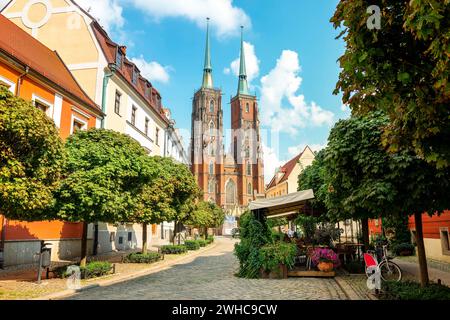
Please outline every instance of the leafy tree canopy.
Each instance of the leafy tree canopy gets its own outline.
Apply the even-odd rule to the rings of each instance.
[[[430,1],[418,0],[405,1],[391,0],[379,0],[372,2],[381,8],[381,30],[369,30],[366,23],[369,17],[367,13],[368,3],[362,0],[351,1],[341,0],[332,19],[335,28],[343,30],[340,36],[346,41],[346,52],[339,60],[342,69],[335,93],[343,92],[343,103],[348,103],[355,114],[365,114],[373,110],[384,110],[390,118],[390,124],[384,127],[383,143],[394,153],[401,149],[413,150],[419,157],[425,159],[439,168],[450,166],[450,0],[434,0]]]
[[[68,139],[66,143],[66,148],[68,155],[68,162],[65,169],[65,177],[55,195],[57,202],[55,208],[60,219],[67,221],[80,222],[127,222],[132,221],[131,215],[135,212],[139,198],[135,196],[140,193],[144,185],[150,182],[156,173],[149,164],[145,150],[132,137],[109,130],[92,129],[88,131],[79,131]]]
[[[56,218],[48,210],[53,201],[52,193],[57,186],[65,160],[65,152],[63,143],[59,137],[58,131],[51,119],[46,116],[44,112],[36,108],[29,102],[13,96],[6,88],[0,85],[0,210],[7,218],[28,221],[44,220]]]

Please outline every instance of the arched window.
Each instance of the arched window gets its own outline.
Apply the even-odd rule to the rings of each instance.
[[[215,109],[214,100],[211,100],[210,103],[209,109],[210,113],[214,113],[215,111]]]
[[[212,160],[209,165],[209,174],[212,175],[214,174],[214,163]]]
[[[246,106],[246,113],[249,113],[250,109],[249,107],[249,103],[247,103]]]
[[[248,183],[247,189],[247,193],[250,195],[252,195],[253,194],[252,185],[251,183]]]
[[[209,146],[209,155],[211,156],[215,156],[214,144],[212,143],[210,143]]]
[[[245,150],[245,156],[247,159],[250,158],[250,147],[247,146]]]
[[[235,202],[236,186],[234,182],[235,181],[229,180],[226,186],[226,203],[229,204],[234,204]]]
[[[251,164],[250,162],[247,162],[247,175],[252,175],[252,171]]]
[[[210,136],[214,136],[215,134],[215,127],[214,122],[211,121],[209,125],[209,134]]]
[[[215,182],[214,180],[210,180],[208,186],[208,192],[211,194],[215,193]]]

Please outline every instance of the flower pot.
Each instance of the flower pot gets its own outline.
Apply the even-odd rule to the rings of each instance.
[[[334,267],[334,264],[331,262],[320,262],[317,267],[318,267],[319,270],[323,272],[329,272],[333,271]]]

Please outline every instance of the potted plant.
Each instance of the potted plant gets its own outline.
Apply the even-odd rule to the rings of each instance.
[[[277,242],[277,243],[264,246],[260,249],[259,253],[259,257],[261,265],[261,278],[272,279],[283,279],[287,278],[288,269],[293,269],[295,262],[295,257],[297,253],[297,248],[295,244],[289,243]]]
[[[324,248],[316,248],[313,252],[311,258],[313,265],[317,266],[318,269],[323,272],[330,272],[332,271],[340,265],[340,262],[337,255],[332,249]]]

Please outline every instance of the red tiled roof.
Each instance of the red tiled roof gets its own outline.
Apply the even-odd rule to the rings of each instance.
[[[165,123],[170,123],[166,116],[164,109],[161,103],[161,97],[158,91],[152,86],[151,82],[146,79],[139,74],[137,84],[132,83],[134,69],[139,73],[139,70],[135,64],[129,60],[127,58],[125,54],[123,54],[123,62],[121,66],[118,66],[117,72],[141,97],[159,116]],[[105,30],[100,26],[98,22],[94,20],[91,25],[95,35],[106,57],[108,64],[116,64],[116,57],[118,50],[122,50],[120,46],[111,40]],[[147,90],[151,90],[151,97],[148,97]]]
[[[27,66],[32,70],[58,86],[85,104],[101,114],[101,109],[90,99],[77,82],[56,51],[51,50],[30,35],[5,17],[0,14],[0,50],[21,63]]]
[[[283,177],[277,182],[277,177],[278,173],[275,174],[267,188],[269,189],[287,180],[292,172],[296,165],[299,161],[304,152],[304,151],[298,155],[294,158],[292,159],[283,166],[281,167],[279,172],[280,172],[284,173]]]

